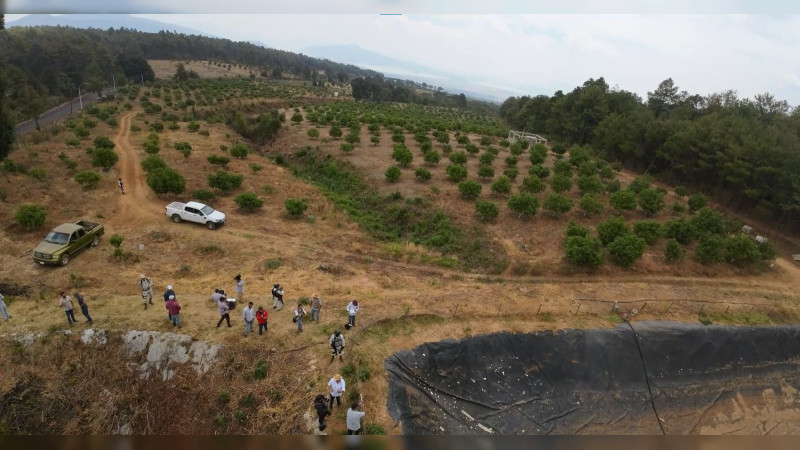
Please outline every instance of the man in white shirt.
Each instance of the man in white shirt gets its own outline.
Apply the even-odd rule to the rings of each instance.
[[[213,294],[211,296],[211,300],[216,304],[218,303],[225,298],[225,295],[220,292],[220,289],[217,288]]]
[[[248,333],[253,331],[253,325],[255,314],[253,307],[253,302],[249,302],[247,307],[243,309],[243,317],[245,321],[244,330],[244,336],[247,337]]]
[[[353,300],[348,304],[346,308],[348,313],[348,324],[351,328],[355,326],[355,317],[358,312],[359,308],[359,304],[357,300]]]
[[[239,301],[243,301],[244,297],[244,293],[243,291],[245,283],[242,279],[240,274],[238,274],[234,277],[235,283],[235,289],[237,296],[237,300]]]
[[[328,385],[331,390],[330,394],[329,409],[333,409],[334,399],[339,407],[341,405],[341,396],[345,390],[345,382],[340,374],[336,374],[329,382]]]
[[[139,286],[142,292],[142,301],[145,309],[147,309],[148,303],[152,305],[153,294],[152,287],[152,281],[143,274],[140,274]]]
[[[346,423],[348,432],[347,435],[357,435],[362,433],[361,419],[365,416],[365,412],[363,412],[361,406],[360,401],[357,400],[352,403],[351,408],[349,408],[346,414]]]

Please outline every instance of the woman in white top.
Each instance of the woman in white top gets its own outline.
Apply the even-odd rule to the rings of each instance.
[[[334,400],[336,400],[337,405],[341,407],[341,396],[345,390],[345,382],[340,374],[336,374],[329,382],[328,385],[331,389],[330,396],[329,409],[333,409]]]

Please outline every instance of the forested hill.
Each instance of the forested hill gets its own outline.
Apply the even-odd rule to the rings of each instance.
[[[140,77],[142,59],[184,59],[207,60],[243,64],[269,74],[290,73],[297,77],[342,82],[358,76],[378,76],[378,72],[285,51],[265,48],[245,42],[235,42],[225,39],[168,32],[148,33],[127,29],[82,29],[60,27],[16,27],[0,31],[0,69],[5,75],[9,105],[16,119],[31,117],[61,100],[76,94],[79,86],[83,89],[95,89],[98,84],[110,84],[114,75],[118,83],[124,82],[127,70],[129,76]],[[320,75],[317,71],[325,71],[325,75]]]
[[[553,96],[511,97],[501,105],[501,115],[512,128],[541,134],[566,144],[588,145],[609,161],[619,161],[629,168],[648,173],[673,185],[686,185],[711,195],[728,208],[745,211],[762,219],[776,220],[780,229],[788,225],[794,233],[800,231],[800,107],[791,109],[787,102],[777,100],[770,94],[757,95],[754,99],[741,99],[732,91],[705,96],[691,95],[675,86],[671,79],[665,80],[644,100],[630,92],[609,89],[608,84],[601,78],[596,80],[591,79],[567,94],[558,91]]]

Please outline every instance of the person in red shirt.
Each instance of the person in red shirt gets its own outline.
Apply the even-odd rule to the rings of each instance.
[[[174,295],[170,295],[168,301],[164,304],[169,313],[173,326],[178,326],[176,327],[181,328],[179,313],[181,309],[181,307],[175,299]]]
[[[262,335],[262,328],[264,331],[268,331],[268,311],[264,310],[262,306],[259,306],[257,311],[255,315],[259,326],[258,333],[260,335]]]

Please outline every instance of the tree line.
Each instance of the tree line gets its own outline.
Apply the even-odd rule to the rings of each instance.
[[[418,93],[413,86],[409,87],[408,80],[386,79],[379,75],[355,78],[351,81],[352,95],[357,101],[364,100],[379,102],[389,102],[412,103],[427,105],[451,107],[467,107],[467,100],[465,94],[448,94],[443,92],[442,88],[430,92]]]
[[[500,114],[512,128],[544,135],[560,143],[592,146],[599,155],[610,161],[620,162],[630,169],[651,174],[664,182],[690,186],[711,196],[726,207],[751,214],[759,218],[777,221],[779,230],[787,227],[796,232],[800,226],[800,108],[790,108],[789,104],[767,93],[740,99],[733,90],[702,96],[679,90],[672,79],[665,80],[644,99],[631,92],[610,88],[603,78],[589,80],[567,93],[558,90],[553,96],[510,97],[500,106]]]

